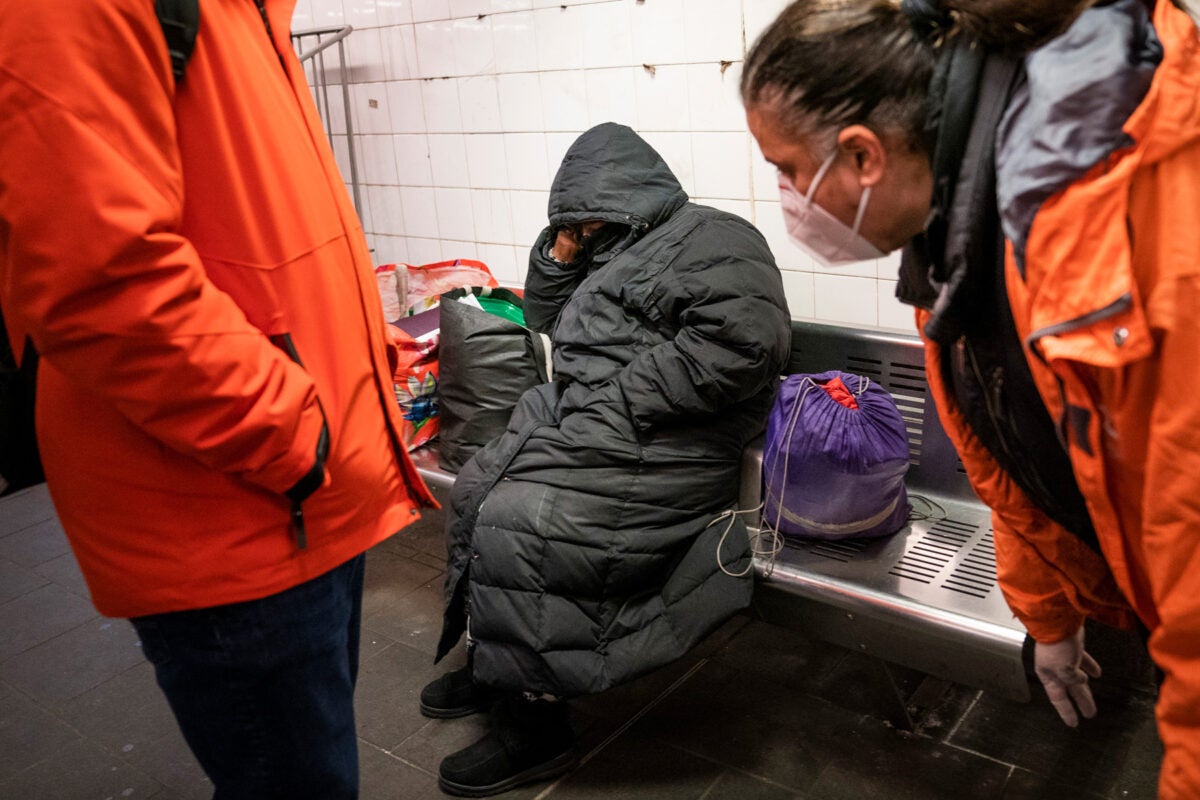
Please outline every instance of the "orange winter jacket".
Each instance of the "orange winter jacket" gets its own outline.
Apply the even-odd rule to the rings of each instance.
[[[923,335],[927,379],[940,420],[960,458],[976,493],[991,510],[999,583],[1009,607],[1035,640],[1051,644],[1075,633],[1088,616],[1115,627],[1126,628],[1133,624],[1128,607],[1101,556],[1037,507],[996,460],[971,429],[943,375],[942,348]],[[924,331],[931,312],[919,308],[916,313],[917,331]]]
[[[1134,144],[1117,152],[1042,205],[1029,231],[1023,280],[1012,257],[1008,263],[1010,304],[1047,406],[1062,421],[1076,477],[1088,503],[1104,555],[1116,581],[1150,632],[1150,653],[1165,675],[1158,704],[1159,731],[1166,749],[1159,796],[1171,800],[1200,797],[1200,390],[1200,127],[1200,43],[1192,19],[1169,3],[1159,2],[1153,19],[1165,53],[1149,92],[1124,127]],[[1010,570],[1048,575],[1031,549],[1009,553]],[[1070,575],[1059,572],[1057,582],[1066,588]]]
[[[41,355],[36,424],[50,491],[99,611],[110,616],[133,616],[243,601],[281,591],[333,568],[407,524],[432,499],[398,442],[399,420],[389,375],[384,326],[365,242],[288,37],[292,1],[265,0],[269,32],[254,0],[203,0],[197,45],[182,84],[176,88],[153,0],[0,0],[0,296],[14,349],[20,353],[27,336]],[[301,541],[288,492],[301,503],[306,542]],[[322,476],[319,454],[323,428],[329,443]]]

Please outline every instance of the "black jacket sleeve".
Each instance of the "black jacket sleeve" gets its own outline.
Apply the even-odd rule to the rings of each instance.
[[[617,378],[635,424],[643,432],[675,416],[717,411],[751,397],[775,382],[787,363],[790,347],[790,317],[778,268],[762,236],[746,223],[724,221],[705,225],[705,232],[687,242],[669,269],[673,280],[663,281],[664,292],[658,303],[665,316],[677,320],[680,329],[673,339],[641,354],[623,369]]]
[[[524,292],[524,314],[527,326],[535,331],[548,334],[552,332],[563,306],[586,276],[586,261],[582,259],[566,264],[554,260],[548,255],[555,233],[551,227],[547,227],[539,236],[531,250]]]

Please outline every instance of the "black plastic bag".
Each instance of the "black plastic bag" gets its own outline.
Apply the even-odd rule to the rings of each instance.
[[[521,308],[521,298],[508,290],[493,288],[457,289],[442,295],[440,308],[439,383],[438,389],[440,414],[439,462],[440,468],[456,473],[483,446],[503,433],[520,396],[528,389],[551,380],[549,339],[511,320],[459,301],[466,294],[506,301]]]

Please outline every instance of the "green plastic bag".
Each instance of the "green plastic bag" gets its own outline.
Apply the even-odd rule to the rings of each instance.
[[[477,300],[484,310],[492,314],[508,320],[525,328],[526,326],[523,310],[521,306],[500,297],[490,296],[478,296]]]
[[[527,390],[551,379],[552,367],[549,338],[524,327],[522,299],[511,291],[498,288],[473,287],[453,290],[442,295],[440,303],[441,337],[439,347],[439,466],[447,471],[456,472],[483,446],[503,433],[520,396]],[[469,294],[470,302],[460,302]]]

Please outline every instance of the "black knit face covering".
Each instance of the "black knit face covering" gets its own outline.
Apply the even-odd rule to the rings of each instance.
[[[580,237],[581,245],[580,259],[594,260],[597,256],[601,256],[611,249],[627,235],[629,230],[627,226],[612,223],[608,223],[601,228],[586,236]]]

